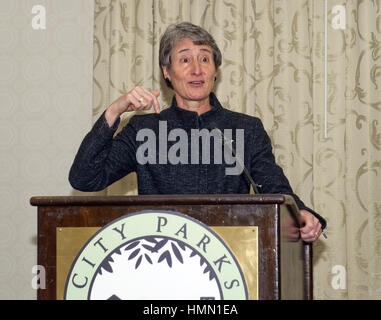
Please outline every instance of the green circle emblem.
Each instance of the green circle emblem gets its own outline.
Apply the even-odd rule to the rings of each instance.
[[[66,281],[64,298],[77,300],[88,299],[100,300],[105,299],[125,300],[129,299],[164,300],[168,299],[177,300],[185,299],[190,300],[239,300],[248,298],[247,286],[241,269],[234,255],[221,238],[209,227],[197,220],[181,213],[170,211],[142,211],[126,215],[113,221],[101,229],[91,237],[79,253],[74,261]]]

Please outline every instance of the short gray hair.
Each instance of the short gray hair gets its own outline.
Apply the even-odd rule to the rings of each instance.
[[[181,22],[183,23],[173,24],[169,25],[165,32],[161,38],[160,42],[159,55],[159,61],[160,67],[165,66],[169,68],[171,64],[171,53],[177,42],[183,39],[188,38],[192,40],[194,44],[199,45],[209,45],[212,49],[214,62],[216,71],[220,65],[222,61],[222,57],[221,52],[216,43],[213,37],[204,29],[200,27],[189,22]]]

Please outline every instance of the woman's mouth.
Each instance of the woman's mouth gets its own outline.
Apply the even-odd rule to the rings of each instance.
[[[189,82],[189,85],[192,87],[199,87],[203,86],[204,82],[205,81],[193,81]]]

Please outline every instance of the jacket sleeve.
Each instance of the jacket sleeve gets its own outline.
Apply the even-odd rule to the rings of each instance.
[[[250,171],[253,178],[256,183],[261,186],[260,192],[267,194],[286,194],[291,196],[294,198],[297,205],[300,210],[306,210],[312,213],[320,222],[323,229],[326,227],[326,220],[313,210],[307,207],[299,197],[294,193],[290,184],[281,167],[277,165],[272,150],[271,140],[266,132],[260,119],[256,118],[257,122],[255,126],[255,130],[253,142],[253,154],[250,165],[251,170]]]
[[[114,139],[113,137],[117,129],[120,122],[120,117],[111,128],[109,126],[103,113],[93,126],[91,130],[85,137],[80,146],[70,170],[69,175],[69,182],[73,188],[82,191],[99,191],[104,189],[127,174],[136,170],[136,163],[135,140],[136,132],[132,125],[127,124],[119,134]]]

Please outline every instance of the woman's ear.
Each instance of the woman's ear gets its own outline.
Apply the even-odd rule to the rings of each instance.
[[[166,79],[170,80],[167,66],[162,66],[161,69],[162,67],[162,71],[164,78],[165,79]]]

